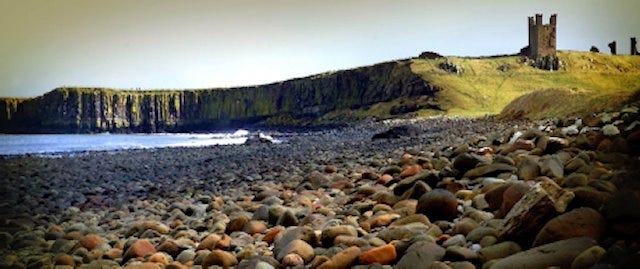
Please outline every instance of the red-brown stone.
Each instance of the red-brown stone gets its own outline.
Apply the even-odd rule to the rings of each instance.
[[[375,263],[384,265],[393,263],[396,260],[397,256],[396,250],[394,246],[389,244],[374,248],[359,255],[358,259],[360,264],[375,264]]]
[[[127,259],[134,258],[143,257],[148,254],[151,254],[156,252],[156,250],[153,244],[149,241],[145,239],[139,239],[130,246],[127,250],[124,255],[124,260],[129,260]]]

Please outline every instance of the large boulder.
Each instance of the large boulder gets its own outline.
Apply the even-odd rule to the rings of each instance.
[[[435,189],[422,195],[418,201],[416,212],[421,213],[425,215],[431,220],[451,220],[457,216],[457,204],[458,206],[457,200],[454,195],[450,192],[446,190],[442,189]]]
[[[541,229],[544,223],[559,213],[563,213],[574,196],[573,192],[564,189],[559,186],[551,179],[545,179],[532,186],[506,215],[504,226],[498,238],[514,240],[528,243],[531,242],[535,233]]]
[[[547,268],[551,267],[564,268],[570,268],[573,260],[585,250],[597,244],[594,239],[587,237],[578,237],[559,241],[530,249],[526,251],[520,252],[497,261],[489,268],[494,269],[510,269],[533,268]]]
[[[593,209],[586,207],[582,207],[563,214],[547,222],[540,232],[537,235],[533,244],[535,246],[541,245],[560,240],[576,237],[581,237],[583,236],[592,238],[595,240],[600,240],[606,229],[606,222],[599,212]]]
[[[441,261],[447,251],[442,247],[435,243],[426,241],[419,241],[412,244],[407,250],[405,254],[398,262],[395,267],[397,269],[403,269],[416,268],[419,264],[421,268],[428,268],[433,262]]]

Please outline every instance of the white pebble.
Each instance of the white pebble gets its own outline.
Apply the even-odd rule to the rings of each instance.
[[[607,136],[613,136],[619,134],[620,134],[620,132],[618,128],[614,125],[613,124],[610,124],[603,126],[602,129],[603,134]]]

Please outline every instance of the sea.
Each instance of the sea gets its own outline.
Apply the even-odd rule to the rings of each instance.
[[[36,155],[53,157],[63,154],[94,151],[110,151],[136,149],[144,149],[174,147],[202,147],[216,145],[244,144],[250,136],[250,131],[240,129],[234,132],[226,133],[165,133],[143,134],[112,134],[108,133],[92,134],[0,134],[0,156]]]

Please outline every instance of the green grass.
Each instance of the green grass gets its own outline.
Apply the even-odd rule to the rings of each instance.
[[[444,111],[437,109],[420,109],[403,114],[392,114],[392,111],[400,107],[412,106],[417,107],[427,107],[438,106],[437,101],[431,97],[425,96],[418,97],[411,97],[413,98],[403,97],[394,99],[387,102],[380,102],[358,109],[343,109],[332,111],[320,117],[317,121],[321,123],[342,122],[346,122],[369,118],[388,119],[402,117],[406,118],[417,117],[424,117],[444,115]]]
[[[397,117],[424,117],[437,115],[470,116],[499,115],[506,118],[513,117],[534,119],[591,113],[613,108],[634,98],[640,98],[640,56],[619,55],[613,56],[605,54],[584,52],[560,51],[558,56],[563,65],[559,71],[546,71],[531,67],[522,56],[503,56],[476,58],[450,57],[428,60],[418,58],[399,61],[405,64],[409,64],[412,71],[438,90],[435,96],[404,97],[355,109],[338,109],[322,116],[317,122],[348,121],[374,117],[382,119]],[[90,88],[63,87],[56,89],[64,95],[72,91],[82,94],[90,94],[96,91],[102,91],[104,95],[125,94],[139,98],[148,95],[168,96],[183,90],[147,90],[143,91]],[[446,61],[456,64],[463,70],[461,74],[449,73],[438,66]],[[416,107],[420,109],[404,115],[394,115],[393,111],[400,107]],[[274,122],[292,122],[288,117],[277,117],[270,120]],[[193,89],[194,94],[209,93],[208,89]],[[326,72],[309,78],[324,77],[334,72]],[[261,111],[268,111],[272,104],[268,103],[265,108],[257,107]],[[223,91],[236,89],[211,89]]]
[[[626,101],[640,88],[640,56],[619,55],[615,56],[586,52],[571,52],[563,51],[558,53],[559,58],[563,65],[559,71],[546,71],[534,68],[524,62],[520,56],[512,56],[481,58],[448,57],[447,60],[463,68],[462,74],[450,74],[438,67],[440,63],[445,62],[444,58],[431,60],[413,59],[411,69],[425,80],[440,89],[437,98],[441,108],[449,115],[478,116],[499,114],[505,109],[503,116],[510,116],[509,113],[516,113],[520,116],[533,119],[569,115],[602,110]],[[509,104],[518,98],[518,102],[506,109]],[[498,69],[502,66],[507,67],[505,72]]]

